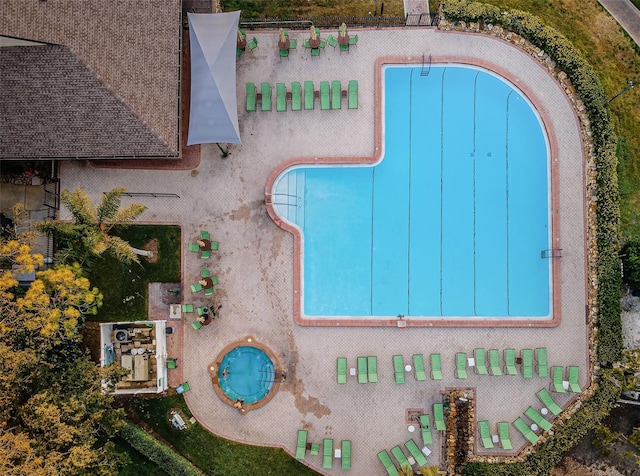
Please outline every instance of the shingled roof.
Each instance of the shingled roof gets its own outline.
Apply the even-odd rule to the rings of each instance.
[[[47,158],[149,156],[166,156],[174,153],[165,143],[95,76],[93,72],[76,57],[68,47],[53,45],[0,47],[0,62],[3,66],[0,75],[0,106],[3,112],[0,121],[0,158]]]
[[[50,137],[39,136],[40,143],[21,144],[19,152],[24,158],[39,158],[44,144],[51,141],[46,157],[79,157],[86,153],[92,158],[112,158],[161,156],[175,158],[179,155],[179,104],[181,0],[64,0],[46,1],[2,0],[2,14],[0,18],[0,35],[66,46],[67,52],[49,50],[45,53],[53,56],[70,68],[73,63],[84,72],[74,72],[73,77],[87,85],[87,75],[91,74],[103,87],[99,97],[104,98],[99,107],[95,98],[91,105],[93,111],[76,110],[73,114],[95,115],[100,109],[105,115],[112,115],[113,127],[120,131],[120,137],[129,136],[129,140],[121,143],[118,150],[115,143],[105,150],[100,128],[89,122],[85,123],[84,133],[70,138],[75,148],[69,152],[60,136],[78,134],[71,120],[58,126]],[[0,51],[5,50],[0,74],[6,75],[6,62],[17,54],[0,45]],[[31,122],[32,109],[28,108],[22,111],[22,116],[8,118],[20,123]],[[123,121],[127,110],[133,121],[128,125],[129,134],[114,125]],[[41,49],[37,55],[32,51],[23,51],[27,61],[40,60],[46,49]],[[69,90],[75,80],[60,91],[62,103],[69,99]],[[0,110],[16,107],[10,101],[8,105],[0,103]],[[30,106],[25,98],[17,98],[25,106]],[[114,100],[107,100],[103,95],[110,92]],[[0,96],[6,104],[6,93],[0,91]],[[55,96],[57,91],[51,88],[47,94]],[[7,124],[5,118],[0,120],[0,128]],[[48,122],[53,123],[59,120],[53,115]],[[6,134],[0,129],[0,138],[4,141]],[[30,151],[22,148],[25,144],[36,150]],[[147,133],[142,133],[139,126],[147,127]],[[48,86],[63,86],[49,81]],[[92,86],[93,95],[99,88]],[[40,91],[38,101],[45,95]],[[0,159],[5,157],[0,149]],[[87,101],[87,92],[82,99]],[[109,112],[106,107],[115,107]],[[75,55],[75,64],[71,59]]]

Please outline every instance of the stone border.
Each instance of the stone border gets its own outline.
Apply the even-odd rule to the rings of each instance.
[[[211,381],[215,392],[222,401],[233,408],[235,402],[231,399],[223,392],[218,383],[217,370],[224,357],[232,350],[241,346],[247,346],[254,347],[264,352],[270,358],[274,365],[275,372],[282,372],[279,360],[275,354],[265,345],[255,340],[254,336],[248,335],[244,339],[238,340],[226,345],[218,354],[213,362],[208,365],[207,370],[211,376]],[[270,401],[278,391],[282,381],[274,381],[272,388],[263,398],[254,403],[243,405],[242,409],[237,409],[240,414],[245,415],[250,411],[260,408]]]
[[[552,283],[553,295],[552,300],[553,318],[548,320],[522,319],[405,319],[401,317],[397,319],[323,319],[303,317],[301,296],[302,290],[302,272],[301,257],[302,239],[299,229],[280,219],[273,206],[272,194],[276,178],[288,168],[293,166],[314,164],[333,165],[356,164],[372,164],[380,161],[382,148],[382,76],[383,66],[395,64],[421,64],[422,57],[415,56],[391,57],[379,57],[375,64],[375,125],[374,138],[375,152],[373,156],[348,157],[294,157],[283,162],[271,172],[267,179],[265,187],[265,204],[268,214],[277,225],[294,236],[294,321],[300,326],[369,326],[406,327],[540,327],[545,328],[558,326],[561,321],[561,288],[560,263],[554,259],[552,263]],[[519,81],[507,70],[488,61],[471,57],[450,55],[432,58],[432,64],[446,64],[451,63],[481,67],[503,77],[520,90],[531,102],[540,116],[549,142],[551,175],[551,248],[560,247],[558,153],[558,144],[555,130],[550,127],[551,121],[549,115],[540,103],[535,93],[531,88]],[[566,84],[560,83],[564,90],[568,93]]]

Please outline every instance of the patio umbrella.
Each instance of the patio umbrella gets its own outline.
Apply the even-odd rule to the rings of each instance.
[[[341,36],[344,37],[346,36],[347,28],[346,23],[343,22],[341,26],[340,33]]]
[[[316,31],[314,26],[312,24],[311,27],[311,38],[312,40],[316,40]]]
[[[238,41],[240,41],[240,42],[244,40],[244,37],[241,31],[239,29],[237,33],[238,37]]]
[[[285,33],[283,28],[280,28],[280,42],[283,42],[283,44],[286,40]]]

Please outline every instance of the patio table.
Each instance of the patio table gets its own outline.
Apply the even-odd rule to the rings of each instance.
[[[200,239],[199,241],[198,239],[198,244],[201,251],[211,251],[211,241],[206,239]],[[199,242],[201,242],[203,243],[201,246]]]
[[[278,43],[278,48],[281,50],[289,50],[290,48],[290,42],[289,38],[287,38],[283,41],[279,40]]]

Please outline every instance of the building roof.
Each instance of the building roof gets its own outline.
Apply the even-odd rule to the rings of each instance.
[[[1,125],[0,158],[44,158],[146,156],[166,156],[172,154],[172,150],[118,98],[66,46],[43,45],[8,47],[0,48],[0,62],[3,66],[1,76],[0,103],[3,111]]]
[[[120,101],[114,113],[121,120],[122,105],[149,130],[147,137],[156,136],[155,142],[140,155],[139,148],[143,143],[139,137],[134,139],[130,147],[125,143],[121,144],[122,157],[157,156],[163,145],[162,156],[177,156],[179,149],[179,104],[181,0],[157,0],[150,2],[143,0],[59,0],[43,1],[3,0],[3,13],[0,17],[0,35],[67,46],[80,61],[74,64],[90,70],[107,91]],[[76,139],[78,149],[91,150],[91,132]],[[57,135],[72,135],[75,131],[57,127],[48,131],[54,143]],[[50,148],[48,157],[60,157],[69,152]],[[26,158],[40,158],[39,152],[28,155],[27,150],[22,152]],[[24,121],[33,112],[26,110],[18,121]],[[89,123],[84,129],[96,132],[98,128]],[[0,127],[16,117],[10,115]],[[82,156],[82,152],[67,155],[71,157]],[[71,67],[71,60],[67,57],[67,66]],[[47,137],[42,137],[41,142],[46,143]],[[8,107],[0,102],[0,108]],[[103,156],[99,153],[92,158]],[[111,101],[114,106],[119,102]]]

